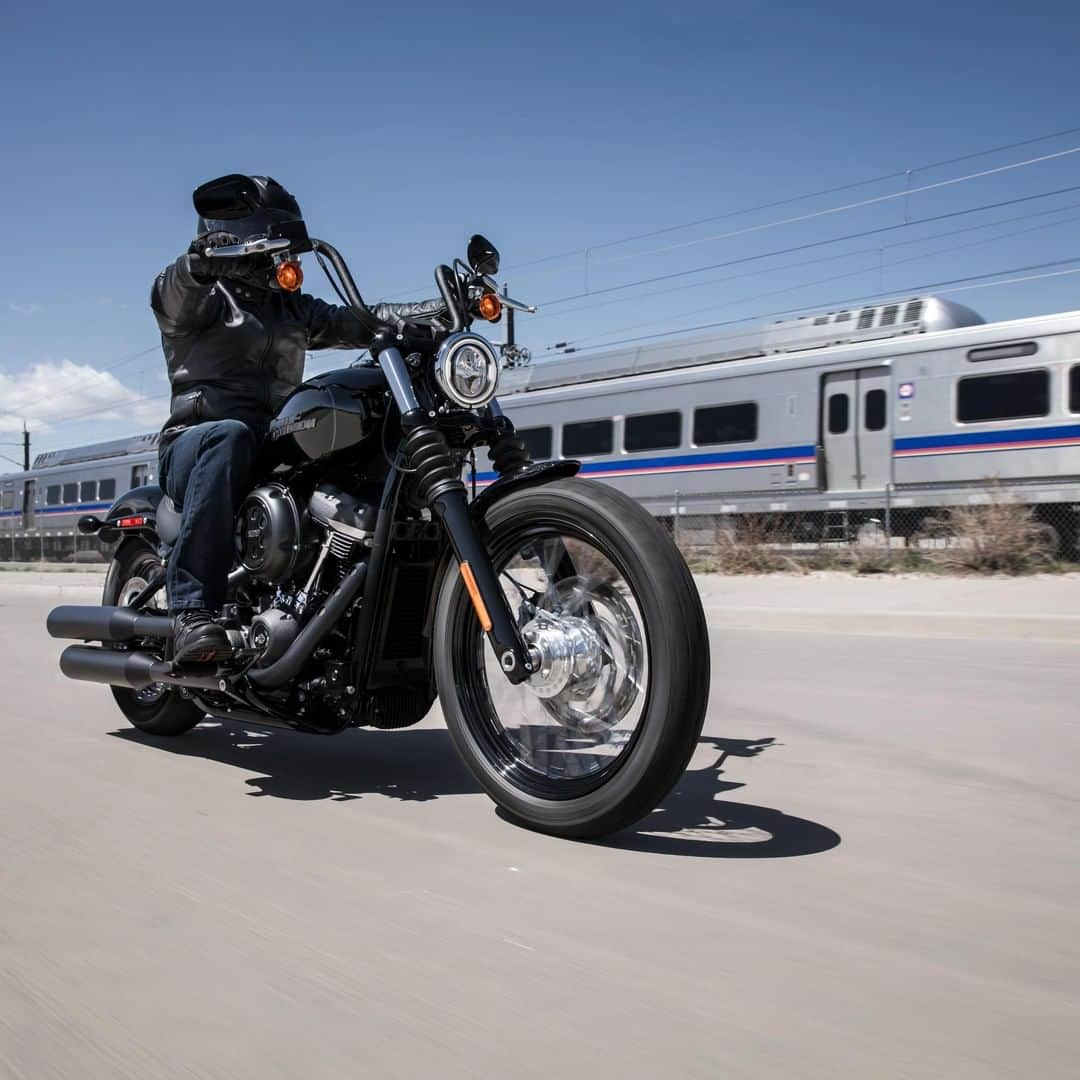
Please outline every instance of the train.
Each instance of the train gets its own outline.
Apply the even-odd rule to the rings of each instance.
[[[0,475],[0,559],[54,558],[69,559],[78,551],[90,556],[106,557],[109,549],[90,537],[78,537],[77,522],[82,515],[106,512],[117,498],[131,488],[154,482],[157,477],[157,448],[159,433],[155,432],[38,454],[28,471]]]
[[[826,311],[736,331],[679,337],[509,367],[503,372],[499,400],[536,459],[580,458],[582,474],[620,487],[660,518],[703,517],[735,523],[763,514],[797,521],[802,539],[848,541],[885,522],[891,535],[911,536],[941,508],[1010,497],[1031,506],[1061,551],[1075,551],[1080,500],[1080,310],[989,324],[973,309],[937,296],[914,296],[870,305]],[[38,455],[30,472],[0,476],[0,558],[6,532],[12,547],[74,532],[78,516],[102,510],[128,487],[156,479],[157,434]],[[479,488],[496,479],[488,460],[478,459],[474,479]]]

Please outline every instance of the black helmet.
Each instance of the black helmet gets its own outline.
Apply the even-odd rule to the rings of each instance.
[[[283,225],[304,224],[298,202],[283,186],[271,177],[230,174],[204,183],[193,192],[193,202],[198,216],[198,237],[216,233],[235,238],[231,243],[268,236],[275,225],[277,235],[290,231],[279,229]]]
[[[192,248],[221,247],[270,236],[289,238],[294,256],[311,248],[299,206],[295,198],[272,177],[230,174],[204,183],[193,192],[193,202],[198,215],[197,236]],[[230,275],[258,288],[279,289],[271,255],[251,256],[242,271],[234,270]]]

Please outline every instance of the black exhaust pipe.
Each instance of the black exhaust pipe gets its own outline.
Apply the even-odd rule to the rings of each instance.
[[[215,674],[175,673],[170,663],[158,659],[146,653],[122,651],[85,645],[70,645],[61,653],[60,667],[63,674],[72,679],[139,689],[157,683],[200,689],[219,689],[219,677]]]
[[[297,676],[319,643],[340,619],[357,595],[364,581],[367,569],[367,561],[354,566],[312,619],[306,624],[288,649],[278,660],[266,667],[254,669],[248,672],[248,678],[253,687],[263,690],[279,688]]]
[[[60,606],[51,611],[47,619],[47,632],[55,638],[113,642],[122,642],[142,637],[151,638],[168,638],[172,636],[172,620],[168,616],[147,614],[131,608],[104,606]]]

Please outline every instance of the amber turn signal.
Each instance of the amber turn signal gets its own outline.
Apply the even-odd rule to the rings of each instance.
[[[481,296],[478,302],[478,310],[481,316],[486,320],[492,322],[498,321],[501,316],[502,308],[502,303],[498,295],[493,292],[485,292]]]
[[[276,278],[279,285],[283,290],[291,292],[298,290],[303,282],[303,273],[299,263],[290,261],[282,261],[276,265]]]

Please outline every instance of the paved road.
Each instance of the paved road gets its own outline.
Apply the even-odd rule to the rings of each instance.
[[[1004,617],[985,635],[971,619],[922,636],[880,615],[905,589],[875,592],[873,632],[845,597],[854,586],[800,584],[788,619],[775,580],[709,584],[715,687],[704,741],[679,790],[637,830],[603,845],[574,844],[526,833],[504,822],[458,764],[437,721],[400,733],[357,732],[328,740],[208,724],[177,741],[153,743],[123,726],[105,689],[62,681],[41,620],[57,595],[46,586],[0,584],[0,683],[5,719],[0,736],[0,1077],[82,1078],[565,1077],[971,1077],[1074,1077],[1080,1049],[1077,802],[1080,750],[1078,645]],[[926,600],[927,610],[956,610],[948,596]],[[805,615],[816,608],[833,613],[815,629]]]

